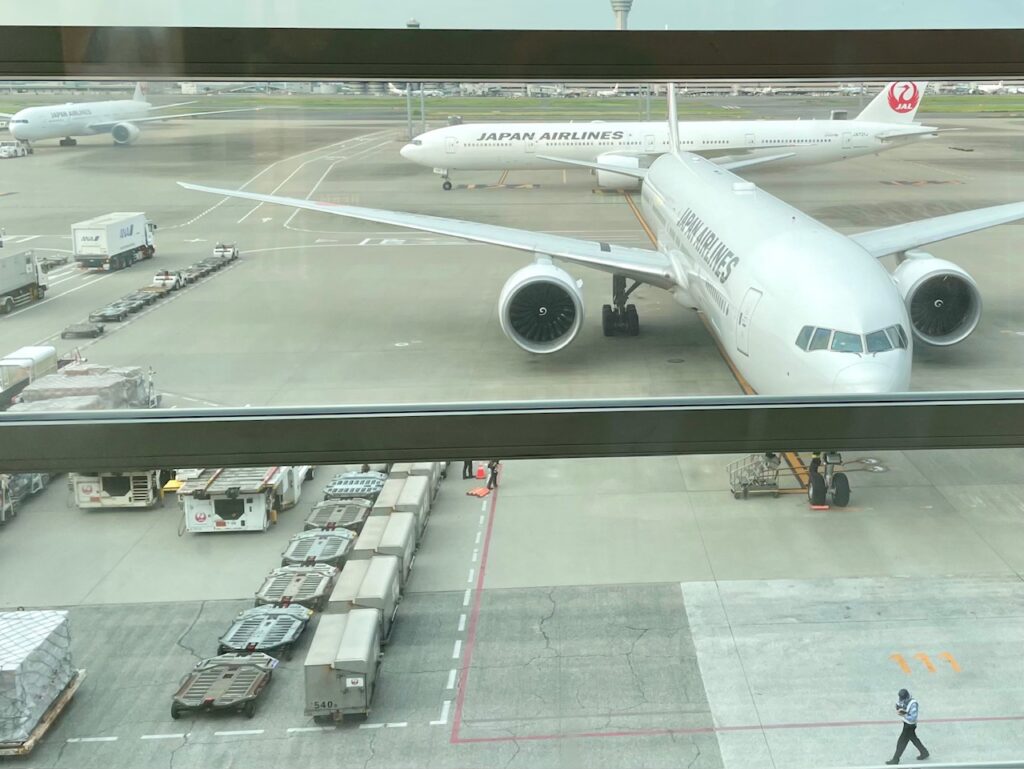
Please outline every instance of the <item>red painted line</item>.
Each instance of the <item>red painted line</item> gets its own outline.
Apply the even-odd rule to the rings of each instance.
[[[474,597],[463,652],[462,663],[459,678],[459,685],[456,697],[450,743],[455,744],[466,741],[460,739],[459,734],[471,663],[474,650],[484,583],[495,514],[500,487],[495,487],[492,493],[485,534],[480,556],[479,567],[474,592]],[[498,472],[499,481],[502,473]]]
[[[556,734],[508,735],[489,737],[475,737],[452,739],[452,743],[488,743],[522,741],[545,741],[571,739],[662,736],[677,734],[703,734],[754,731],[822,729],[883,726],[890,727],[896,722],[891,719],[879,720],[768,724],[755,724],[730,726],[683,728],[660,728],[625,730],[605,732],[571,732]],[[934,718],[919,722],[924,724],[1017,721],[1024,721],[1024,714],[1013,716],[991,716]]]

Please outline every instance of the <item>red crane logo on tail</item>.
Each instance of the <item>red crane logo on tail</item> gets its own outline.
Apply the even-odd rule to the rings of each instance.
[[[897,82],[890,86],[888,90],[888,102],[891,109],[896,112],[901,114],[910,112],[916,108],[920,99],[920,93],[916,84],[912,82]]]

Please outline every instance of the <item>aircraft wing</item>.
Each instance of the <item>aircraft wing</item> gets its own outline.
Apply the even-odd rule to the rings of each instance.
[[[12,118],[15,116],[12,114],[0,112],[0,118]]]
[[[647,168],[622,166],[569,159],[561,158],[553,156],[537,155],[538,158],[567,165],[572,165],[630,176],[634,178],[643,179],[647,173]]]
[[[258,106],[253,108],[246,108],[212,111],[188,113],[182,113],[170,115],[162,115],[105,122],[95,123],[89,125],[90,129],[99,131],[108,130],[117,124],[125,122],[134,124],[152,122],[171,120],[180,118],[204,116],[250,111],[256,111],[260,109]]]
[[[626,247],[513,228],[426,215],[316,202],[311,200],[208,187],[184,182],[177,183],[185,189],[302,209],[427,232],[548,256],[613,274],[619,274],[659,288],[670,289],[680,285],[669,258],[659,251]]]
[[[850,236],[856,242],[877,258],[912,249],[925,245],[1022,219],[1024,219],[1024,201],[955,213],[860,233]]]
[[[956,127],[948,128],[940,128],[923,126],[913,130],[909,130],[885,132],[877,134],[877,138],[884,142],[895,142],[904,139],[909,139],[927,135],[937,135],[941,133],[956,131],[963,131],[967,128]]]

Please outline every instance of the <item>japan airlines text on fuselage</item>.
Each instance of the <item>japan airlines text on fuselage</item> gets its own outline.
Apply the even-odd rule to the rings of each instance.
[[[679,122],[679,149],[725,161],[779,156],[783,151],[789,156],[772,162],[772,166],[827,163],[881,152],[911,140],[933,137],[940,130],[912,122],[926,83],[889,83],[854,120],[785,120],[687,121]],[[561,167],[550,157],[597,162],[607,160],[610,155],[642,157],[659,155],[670,151],[667,122],[622,122],[507,123],[454,125],[422,133],[401,149],[402,157],[447,175],[455,170],[549,169]]]

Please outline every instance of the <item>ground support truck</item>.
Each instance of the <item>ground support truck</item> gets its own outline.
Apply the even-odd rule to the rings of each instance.
[[[276,466],[251,468],[209,468],[178,472],[176,480],[183,481],[176,494],[183,511],[185,530],[194,532],[263,531],[276,521],[277,515],[284,507],[282,496],[285,489],[295,496],[295,486],[288,483],[294,479],[293,468]],[[306,468],[301,473],[304,480]],[[301,478],[296,484],[301,487]]]
[[[0,410],[8,408],[17,396],[30,384],[40,378],[57,371],[58,359],[56,348],[52,346],[26,346],[18,349],[0,359]]]
[[[32,250],[6,255],[0,252],[0,314],[9,314],[16,308],[44,298],[47,287],[43,271]]]
[[[74,257],[79,266],[86,269],[119,270],[137,262],[155,256],[155,246],[153,234],[156,227],[142,212],[115,212],[72,224],[72,244]]]

